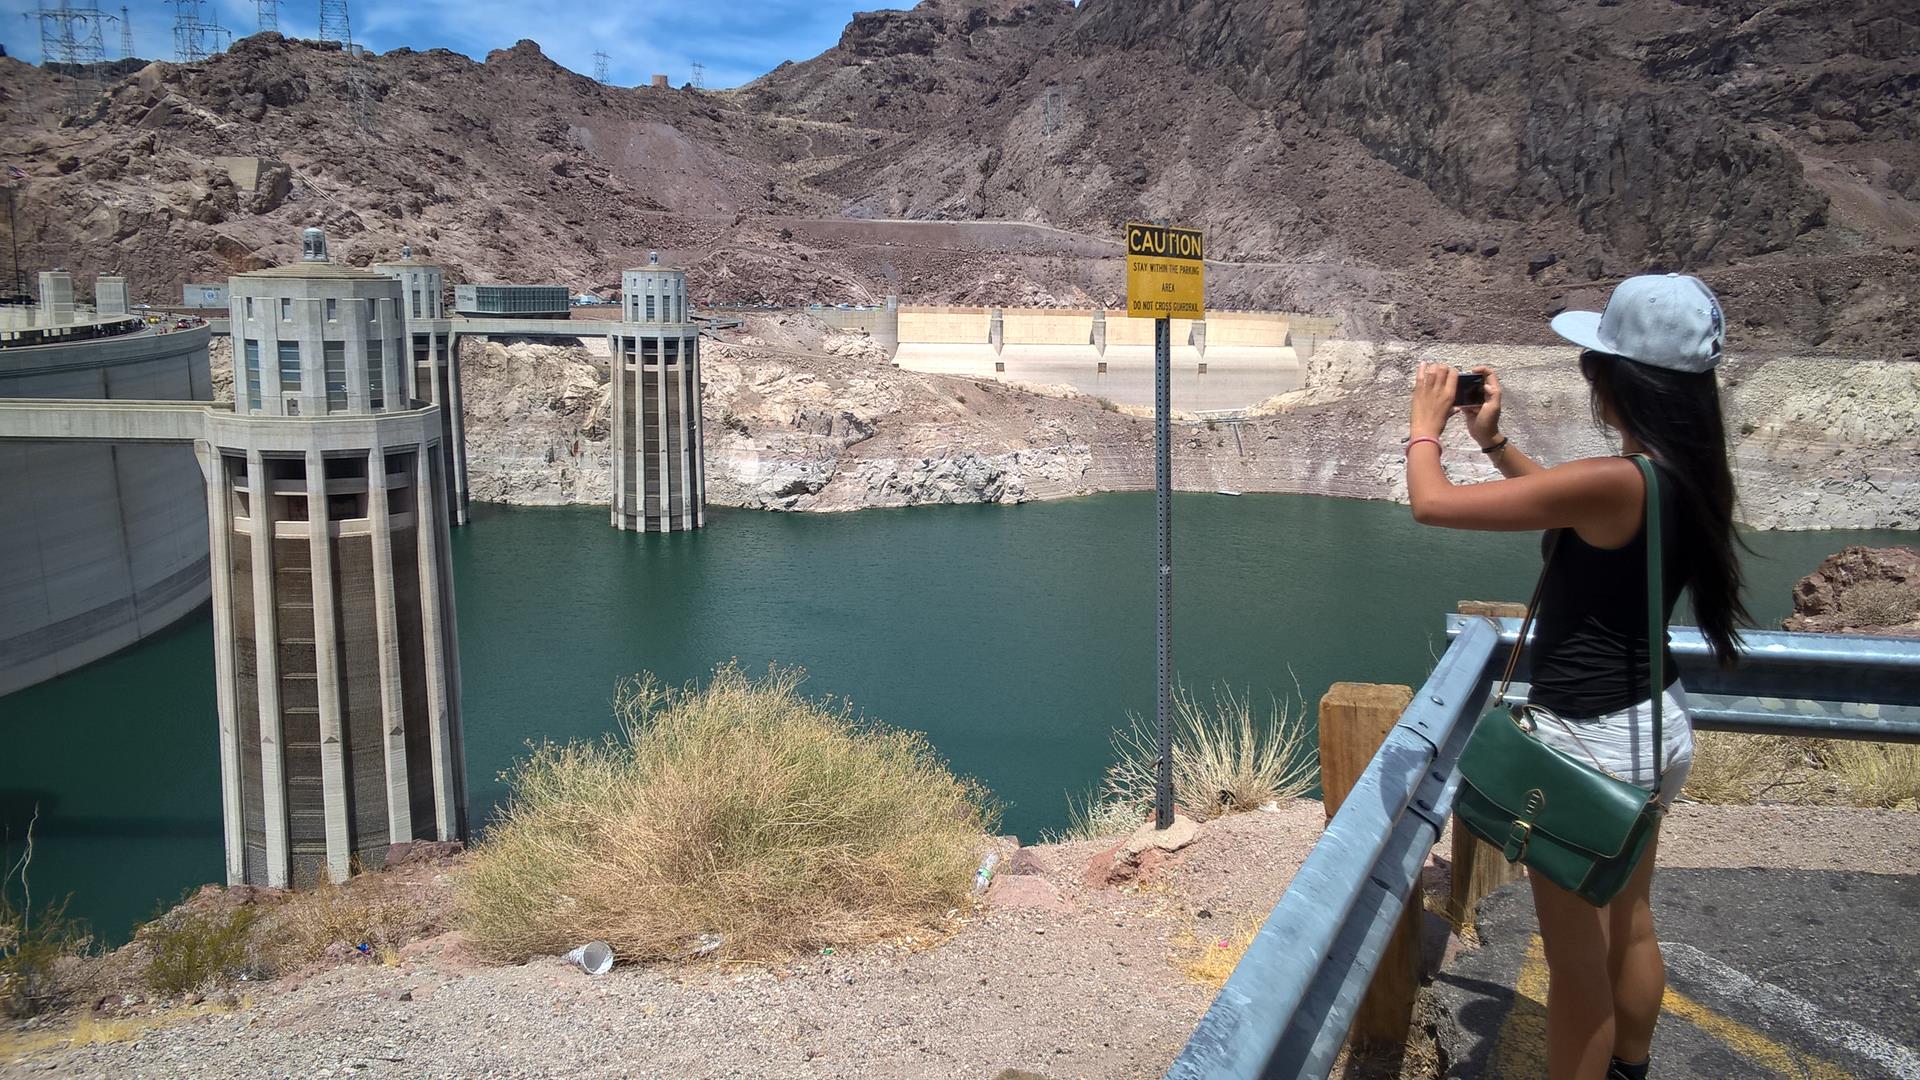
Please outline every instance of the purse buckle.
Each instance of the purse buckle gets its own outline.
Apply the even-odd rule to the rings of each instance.
[[[1532,822],[1522,821],[1515,821],[1503,847],[1503,855],[1509,863],[1517,863],[1522,859],[1533,827]]]
[[[1543,790],[1536,788],[1528,790],[1525,811],[1527,818],[1514,820],[1503,848],[1503,854],[1509,863],[1518,863],[1523,857],[1534,827],[1532,818],[1537,816],[1547,801]]]

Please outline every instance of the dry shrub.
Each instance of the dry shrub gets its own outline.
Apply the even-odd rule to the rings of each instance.
[[[1840,788],[1854,805],[1869,807],[1920,809],[1920,745],[1876,743],[1834,739],[1825,747],[1824,760]]]
[[[1200,703],[1184,685],[1173,693],[1172,731],[1174,796],[1182,809],[1198,821],[1258,808],[1272,802],[1305,796],[1315,783],[1314,741],[1304,724],[1292,719],[1287,701],[1276,700],[1257,717],[1250,699],[1229,689],[1214,691],[1210,705]],[[1113,738],[1116,761],[1110,766],[1101,791],[1101,802],[1135,809],[1135,824],[1155,798],[1158,740],[1156,723],[1130,713],[1128,728],[1116,729]]]
[[[1850,625],[1865,627],[1893,627],[1902,626],[1920,617],[1920,583],[1900,582],[1883,579],[1856,582],[1841,595],[1841,606]]]
[[[256,907],[239,907],[222,910],[199,911],[182,908],[145,925],[139,935],[148,947],[148,959],[143,972],[144,982],[157,994],[172,996],[194,991],[212,983],[229,981],[256,970],[249,941],[250,932],[260,913]]]
[[[30,880],[34,846],[33,831],[39,815],[37,806],[25,832],[24,845],[18,858],[7,861],[5,875],[0,877],[0,1012],[10,1016],[30,1016],[59,1005],[84,987],[74,981],[72,959],[92,951],[93,940],[85,924],[65,914],[69,897],[35,907]]]
[[[394,958],[400,946],[422,934],[426,919],[420,905],[374,890],[327,882],[307,891],[292,893],[272,911],[270,930],[262,946],[274,970],[285,971],[320,959],[331,945],[340,944],[382,959]]]
[[[511,790],[500,821],[476,849],[459,885],[464,923],[476,949],[510,961],[604,939],[625,960],[671,959],[697,952],[730,959],[770,959],[833,944],[867,943],[938,923],[950,909],[963,903],[994,815],[977,785],[955,778],[922,736],[865,722],[843,704],[815,703],[799,695],[800,671],[776,669],[756,680],[730,664],[717,669],[707,688],[663,689],[650,675],[622,682],[614,700],[622,731],[600,742],[539,746],[505,776]]]
[[[1791,802],[1806,784],[1812,769],[1817,769],[1823,744],[1818,740],[1791,737],[1697,730],[1694,735],[1694,760],[1683,794],[1700,802],[1722,804],[1750,804],[1771,798]]]

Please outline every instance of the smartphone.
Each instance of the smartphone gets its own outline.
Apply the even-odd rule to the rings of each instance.
[[[1459,406],[1476,406],[1483,405],[1486,399],[1485,384],[1485,376],[1478,373],[1463,373],[1458,376],[1454,405]]]

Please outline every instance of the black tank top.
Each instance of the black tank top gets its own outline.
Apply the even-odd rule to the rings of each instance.
[[[1552,552],[1536,618],[1530,658],[1532,674],[1530,701],[1568,718],[1591,718],[1625,709],[1651,697],[1646,604],[1646,528],[1644,520],[1634,538],[1620,549],[1601,549],[1584,542],[1572,528],[1548,531],[1543,540],[1543,555]],[[1668,617],[1689,580],[1675,485],[1665,469],[1657,467],[1661,482],[1665,608]],[[1677,665],[1663,640],[1665,685],[1670,687],[1678,678]]]

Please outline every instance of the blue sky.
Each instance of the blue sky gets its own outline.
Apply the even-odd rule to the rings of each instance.
[[[666,74],[676,87],[689,80],[693,62],[704,63],[707,87],[737,87],[787,60],[805,60],[834,45],[853,11],[912,6],[913,0],[870,0],[860,4],[823,0],[610,0],[600,3],[542,3],[523,0],[348,0],[354,39],[375,50],[447,48],[478,58],[523,38],[533,38],[556,63],[591,76],[596,49],[608,52],[612,81],[625,85],[643,84],[654,73]],[[159,0],[124,0],[130,10],[136,55],[150,59],[173,59],[173,5]],[[24,14],[41,6],[56,7],[59,0],[0,0],[0,40],[10,55],[35,64],[40,61],[39,29]],[[203,14],[242,36],[258,28],[255,0],[202,0]],[[280,6],[280,28],[291,37],[314,37],[317,28],[319,0],[284,0]],[[73,8],[95,3],[117,19],[123,0],[69,0]],[[120,27],[105,26],[107,57],[120,56]]]

